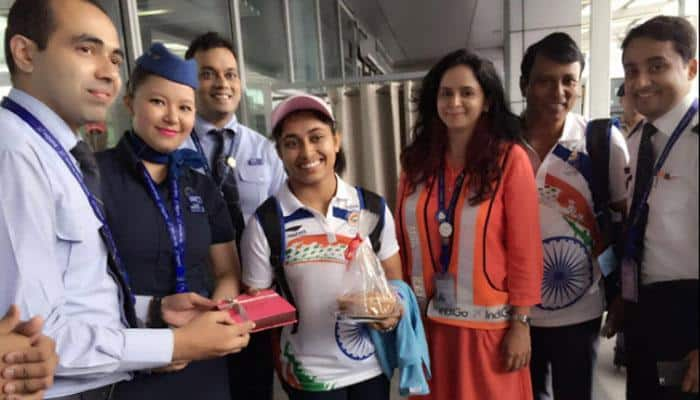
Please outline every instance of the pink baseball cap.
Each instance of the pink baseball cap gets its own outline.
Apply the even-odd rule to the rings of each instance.
[[[303,110],[312,110],[320,112],[334,121],[335,121],[331,108],[324,100],[318,97],[306,94],[300,94],[289,97],[277,105],[273,111],[271,117],[271,125],[273,132],[277,124],[292,112]]]

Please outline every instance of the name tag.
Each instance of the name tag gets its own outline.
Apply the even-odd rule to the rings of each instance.
[[[253,166],[258,166],[263,165],[263,159],[261,158],[252,158],[248,160],[248,165]]]
[[[203,201],[201,197],[197,195],[188,195],[189,208],[190,212],[195,213],[205,213],[205,209]]]
[[[434,280],[436,291],[434,299],[438,308],[441,309],[447,309],[454,308],[456,303],[455,285],[455,281],[450,273],[441,273],[435,275]]]

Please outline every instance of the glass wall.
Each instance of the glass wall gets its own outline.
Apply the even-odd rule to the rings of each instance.
[[[359,47],[357,23],[351,16],[344,7],[340,7],[340,20],[342,41],[344,72],[344,76],[348,78],[356,77],[360,75],[360,69],[358,66],[358,53]]]
[[[316,4],[316,0],[296,0],[289,1],[291,34],[293,51],[294,81],[315,81],[320,79],[320,68],[319,45]]]
[[[242,38],[246,67],[246,73],[281,81],[289,81],[289,72],[288,51],[283,0],[241,0],[240,5]]]
[[[323,50],[323,56],[325,79],[337,79],[342,78],[341,60],[340,51],[339,25],[338,18],[338,5],[336,1],[323,0],[319,0],[319,8],[321,27],[321,42]]]
[[[353,78],[377,72],[367,70],[359,56],[359,43],[361,35],[357,22],[342,0],[123,0],[100,0],[119,29],[122,41],[128,55],[134,55],[133,41],[140,41],[141,50],[145,50],[155,41],[163,42],[172,52],[183,56],[190,41],[198,35],[208,31],[216,31],[235,42],[235,32],[240,32],[238,47],[243,51],[238,60],[243,64],[245,86],[243,100],[239,117],[257,131],[265,133],[274,98],[272,88],[292,82],[312,82],[331,79]],[[113,145],[130,125],[129,117],[120,97],[105,124],[88,127],[88,137],[96,139],[97,148]],[[0,51],[0,96],[10,90],[9,76],[4,60],[4,54]],[[4,32],[7,12],[14,0],[0,0],[0,31]],[[133,67],[131,56],[122,72],[123,81],[127,80],[129,67]],[[127,7],[135,3],[135,15],[127,15]],[[140,32],[140,37],[132,38],[133,32]],[[231,20],[236,14],[240,21]],[[107,131],[106,135],[100,136],[102,131]]]
[[[290,82],[289,56],[287,42],[284,4],[283,0],[240,0],[240,8],[241,38],[243,46],[246,71],[246,83],[245,98],[247,109],[248,125],[262,134],[267,134],[267,120],[271,112],[272,103],[271,86],[277,82]]]
[[[160,0],[140,0],[137,2],[138,8],[138,18],[141,35],[141,39],[144,51],[154,42],[163,42],[168,49],[177,54],[183,56],[191,40],[197,36],[208,31],[215,31],[228,38],[233,40],[233,35],[231,31],[231,22],[229,4],[228,0],[196,0],[182,1]]]

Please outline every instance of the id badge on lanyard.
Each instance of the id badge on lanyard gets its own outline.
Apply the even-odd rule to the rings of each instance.
[[[434,275],[435,294],[433,298],[438,309],[453,309],[456,305],[456,292],[454,276],[448,272],[441,272]]]
[[[452,252],[454,228],[455,208],[467,173],[463,170],[456,179],[454,189],[449,204],[445,204],[445,181],[444,172],[441,171],[438,176],[438,205],[439,209],[436,216],[441,243],[440,262],[440,272],[435,273],[434,278],[435,294],[433,298],[437,307],[441,309],[453,309],[456,305],[456,293],[455,278],[453,274],[449,272],[450,257]]]

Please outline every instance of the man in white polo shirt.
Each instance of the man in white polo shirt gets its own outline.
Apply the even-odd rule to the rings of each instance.
[[[611,244],[612,239],[598,219],[595,201],[604,189],[609,202],[604,206],[621,213],[625,204],[625,169],[628,159],[624,137],[615,127],[601,131],[595,130],[586,135],[590,124],[582,116],[571,112],[579,95],[581,74],[585,63],[583,55],[573,39],[563,32],[555,32],[529,47],[522,59],[520,84],[523,95],[527,100],[527,108],[523,115],[523,139],[534,170],[539,196],[539,205],[544,257],[544,275],[542,285],[542,303],[532,308],[532,358],[530,366],[534,398],[538,400],[588,400],[592,399],[593,373],[602,315],[605,308],[605,292],[602,277],[611,271],[604,271],[597,259]],[[607,164],[597,171],[595,163],[605,163],[601,146],[595,146],[597,135],[607,134],[600,142],[608,148]]]

